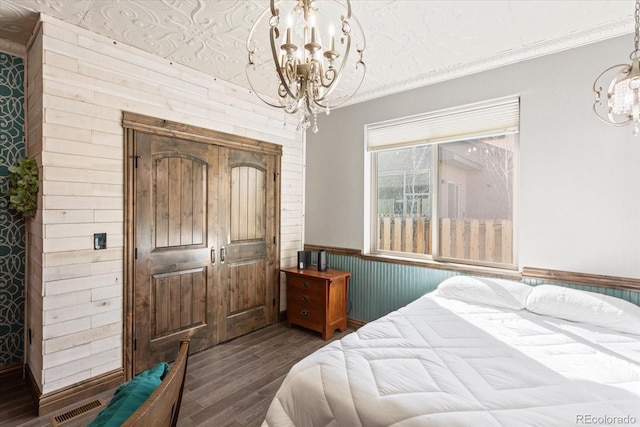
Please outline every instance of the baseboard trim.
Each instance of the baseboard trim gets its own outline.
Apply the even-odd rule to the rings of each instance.
[[[41,394],[38,386],[28,365],[27,366],[27,380],[38,411],[38,416],[44,415],[94,396],[100,393],[116,387],[124,382],[124,369],[115,370],[50,393],[45,394]]]
[[[0,369],[0,381],[10,381],[14,379],[22,379],[24,374],[24,365],[16,365],[9,367]]]
[[[360,320],[348,317],[347,318],[347,327],[350,329],[356,330],[365,325],[367,322]]]
[[[361,320],[348,317],[347,318],[347,328],[349,329],[356,330],[365,325],[367,322]],[[286,310],[280,312],[280,321],[284,323],[287,319],[287,311]]]

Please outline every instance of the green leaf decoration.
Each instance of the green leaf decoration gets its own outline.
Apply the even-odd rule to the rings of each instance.
[[[9,207],[14,210],[22,213],[26,218],[30,218],[34,216],[37,209],[37,195],[39,186],[38,165],[34,158],[25,157],[18,160],[16,165],[8,167],[9,175],[9,187],[7,194],[9,197]]]

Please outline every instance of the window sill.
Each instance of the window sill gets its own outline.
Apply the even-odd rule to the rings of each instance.
[[[333,254],[357,257],[366,260],[391,263],[396,264],[451,271],[467,274],[480,275],[502,278],[513,280],[521,280],[523,276],[519,271],[501,268],[477,266],[465,264],[419,259],[411,259],[385,254],[363,254],[359,249],[350,249],[309,244],[305,244],[304,249],[310,251],[326,250],[329,254]]]
[[[466,274],[482,275],[487,276],[503,278],[513,280],[522,280],[522,275],[519,271],[500,268],[479,266],[458,263],[442,262],[433,260],[413,259],[409,259],[390,255],[374,254],[361,254],[361,258],[367,260],[392,263],[397,264],[444,270],[453,271]]]

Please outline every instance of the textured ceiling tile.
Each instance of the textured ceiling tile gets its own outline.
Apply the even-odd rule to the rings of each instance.
[[[429,44],[431,49],[445,67],[471,62],[509,50],[521,44],[521,39],[518,29],[511,20],[510,14],[509,3],[502,1],[480,2],[455,1],[429,11],[429,18],[431,30],[429,36]]]
[[[562,37],[574,33],[597,28],[604,24],[618,22],[628,17],[634,10],[634,0],[607,1],[593,0],[588,2],[564,0],[564,1],[510,1],[514,22],[520,29],[523,38],[522,43],[528,45]]]
[[[32,31],[36,24],[38,17],[36,13],[22,7],[10,3],[2,4],[0,16],[0,38],[25,45],[29,41]]]
[[[634,0],[569,0],[555,1],[533,0],[372,0],[352,0],[353,12],[364,28],[367,44],[364,56],[367,72],[363,85],[354,100],[358,101],[475,72],[623,34],[633,31]],[[137,48],[248,88],[245,71],[248,56],[246,42],[252,25],[269,5],[268,0],[0,0],[0,39],[26,45],[38,18],[34,12],[41,12]],[[254,56],[261,88],[273,95],[275,85],[272,67],[262,66],[272,55],[267,45],[258,48]],[[344,75],[342,84],[350,89],[360,81],[354,76]],[[266,41],[268,27],[260,29]]]

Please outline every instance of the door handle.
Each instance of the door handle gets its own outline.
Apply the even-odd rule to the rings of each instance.
[[[214,265],[216,261],[215,248],[211,248],[211,264]]]
[[[225,259],[226,250],[225,247],[221,247],[220,250],[220,259],[221,263],[224,263]]]

